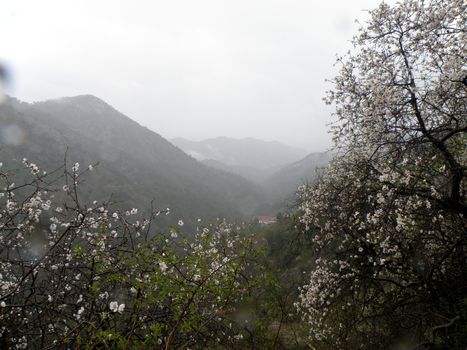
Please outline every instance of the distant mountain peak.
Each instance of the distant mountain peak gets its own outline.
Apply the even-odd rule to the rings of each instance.
[[[212,137],[197,141],[192,140],[182,137],[176,137],[169,140],[176,144],[177,142],[192,143],[204,143],[204,144],[212,142],[231,142],[233,143],[248,142],[266,145],[273,145],[282,146],[302,151],[304,155],[308,153],[305,150],[298,147],[288,145],[279,141],[275,140],[263,140],[258,138],[252,137],[238,137],[220,136]]]
[[[112,108],[114,108],[101,99],[91,94],[82,94],[84,95],[68,96],[62,97],[45,101],[43,102],[48,103],[66,103],[84,106],[82,105],[89,106],[103,106]]]
[[[64,96],[56,99],[52,99],[48,101],[55,101],[53,100],[60,101],[60,100],[67,101],[77,101],[82,102],[91,101],[95,102],[106,103],[101,99],[91,94],[80,94],[82,95],[68,96]]]
[[[304,157],[307,153],[305,150],[298,148],[285,145],[277,141],[265,141],[251,137],[239,138],[234,138],[222,136],[199,141],[192,141],[182,138],[175,138],[170,141],[188,154],[199,160],[214,160],[230,166],[250,167],[256,169],[266,169],[277,168],[296,161]]]
[[[198,142],[207,143],[213,141],[239,142],[249,142],[261,144],[269,144],[280,145],[293,148],[295,147],[291,146],[290,146],[276,140],[263,140],[258,138],[252,137],[236,137],[222,136],[218,136],[216,137],[209,138],[199,141],[191,141],[187,139],[179,137],[180,138],[175,138],[172,140],[183,140],[191,142]]]

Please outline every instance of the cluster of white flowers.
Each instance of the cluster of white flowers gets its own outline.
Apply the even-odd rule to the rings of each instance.
[[[29,168],[31,172],[32,175],[36,175],[39,174],[40,170],[38,166],[35,164],[30,162],[25,158],[23,158],[23,164]]]
[[[79,169],[79,163],[77,162],[73,165],[72,169],[73,173],[77,173]]]
[[[123,312],[125,308],[125,304],[124,303],[120,304],[116,301],[113,301],[109,303],[109,307],[112,312],[117,313],[121,313]]]

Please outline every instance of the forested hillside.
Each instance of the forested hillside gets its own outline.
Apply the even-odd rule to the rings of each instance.
[[[264,181],[263,186],[266,190],[266,192],[271,194],[275,200],[275,202],[282,203],[290,201],[299,186],[306,184],[313,184],[329,163],[333,157],[333,152],[322,152],[320,153],[312,153],[300,160],[287,165],[269,175]]]
[[[217,217],[248,218],[256,213],[256,208],[262,201],[261,190],[243,178],[208,167],[188,156],[157,134],[141,126],[96,97],[87,95],[29,104],[10,99],[0,107],[0,120],[3,131],[0,150],[5,167],[18,165],[13,160],[20,161],[24,158],[32,159],[50,170],[62,165],[66,153],[69,164],[77,162],[86,167],[90,164],[100,163],[95,167],[92,184],[83,183],[81,191],[88,200],[102,200],[111,197],[113,201],[129,206],[143,205],[150,206],[151,200],[156,208],[169,208],[178,215],[183,214],[187,221],[199,218],[212,219]]]

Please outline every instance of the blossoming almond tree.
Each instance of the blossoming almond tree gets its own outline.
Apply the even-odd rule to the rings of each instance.
[[[311,345],[319,349],[371,349],[402,345],[406,348],[459,348],[466,343],[466,259],[467,254],[465,186],[467,120],[466,115],[465,23],[466,3],[461,0],[405,0],[392,7],[383,3],[370,13],[370,20],[353,40],[354,48],[347,56],[338,60],[341,66],[340,74],[333,80],[335,90],[329,91],[326,101],[335,106],[337,120],[332,128],[335,142],[340,154],[315,187],[301,187],[302,209],[301,220],[320,252],[308,284],[302,287],[298,307],[309,324]]]
[[[5,170],[5,165],[0,171],[0,347],[13,349],[92,348],[211,348],[215,346],[236,348],[242,340],[242,326],[235,322],[236,309],[250,293],[258,275],[254,262],[255,254],[251,238],[241,238],[229,224],[222,223],[200,227],[194,237],[183,238],[179,228],[172,228],[168,234],[155,233],[151,226],[159,212],[155,212],[147,219],[138,218],[136,209],[115,212],[108,203],[82,203],[78,192],[84,173],[93,169],[89,167],[80,172],[80,165],[76,163],[69,170],[67,165],[49,173],[42,172],[37,165],[25,159],[21,168]],[[23,179],[15,184],[12,179]]]

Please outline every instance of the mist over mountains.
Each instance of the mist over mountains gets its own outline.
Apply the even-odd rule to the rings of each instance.
[[[240,177],[207,167],[188,156],[156,133],[141,126],[96,97],[87,95],[30,104],[11,99],[0,107],[0,120],[2,125],[1,156],[5,167],[14,161],[26,157],[48,170],[61,166],[67,149],[67,157],[70,163],[78,162],[85,165],[99,162],[99,165],[82,186],[83,194],[91,199],[104,200],[112,195],[112,199],[126,207],[134,207],[149,206],[152,200],[156,208],[171,208],[173,216],[183,216],[186,220],[199,218],[212,219],[217,217],[240,218],[254,214],[258,205],[262,202],[261,191],[248,181]]]
[[[182,138],[177,138],[169,140],[174,144],[199,161],[212,160],[222,163],[228,166],[248,167],[263,170],[277,169],[285,165],[296,161],[306,156],[307,152],[302,149],[288,146],[276,141],[264,141],[252,138],[237,139],[225,137],[219,137],[198,141],[192,141]]]
[[[283,198],[293,193],[296,183],[305,172],[299,174],[291,169],[309,169],[315,166],[314,159],[308,167],[297,166],[297,161],[305,155],[305,151],[276,143],[250,139],[237,140],[219,138],[197,143],[179,139],[173,141],[178,148],[158,134],[138,124],[95,96],[82,95],[34,103],[24,103],[10,97],[0,108],[0,154],[4,169],[15,168],[24,156],[47,170],[62,166],[66,152],[69,165],[78,162],[84,166],[98,162],[99,164],[80,186],[84,199],[104,201],[110,198],[123,208],[140,207],[171,208],[173,221],[181,217],[193,222],[199,218],[210,220],[220,217],[248,220],[255,215],[268,214],[273,215],[280,209]]]
[[[326,166],[332,158],[332,152],[317,152],[309,154],[303,149],[289,146],[276,141],[263,141],[252,138],[236,139],[225,137],[220,137],[199,141],[192,141],[181,138],[172,139],[171,142],[181,148],[184,152],[208,166],[241,176],[260,186],[267,195],[271,206],[271,211],[285,209],[293,200],[293,195],[299,185],[313,181],[319,173],[319,169]]]

